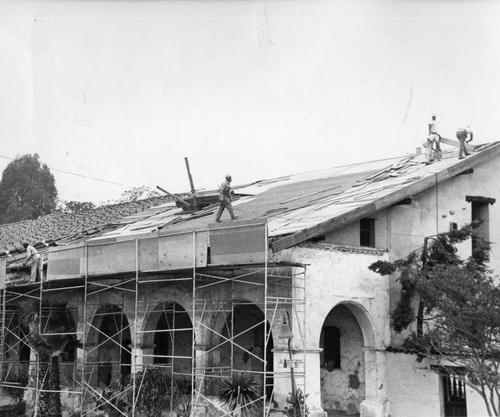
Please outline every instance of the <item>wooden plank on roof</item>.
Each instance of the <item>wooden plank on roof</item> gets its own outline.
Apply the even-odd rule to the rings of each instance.
[[[347,224],[360,219],[397,203],[403,199],[408,198],[433,186],[457,175],[465,170],[472,168],[489,160],[496,156],[500,153],[500,143],[496,143],[484,151],[466,158],[444,170],[438,172],[433,175],[427,176],[413,183],[402,187],[391,193],[372,202],[358,207],[344,214],[325,221],[318,224],[277,240],[271,244],[273,251],[277,252],[291,247],[322,234],[329,233],[342,227]]]
[[[440,142],[451,146],[458,147],[460,146],[459,141],[441,137]],[[476,146],[470,145],[466,143],[465,146],[468,151],[472,151],[476,148],[474,147]]]

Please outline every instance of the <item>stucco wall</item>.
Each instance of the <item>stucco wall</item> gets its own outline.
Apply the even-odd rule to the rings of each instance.
[[[329,315],[336,306],[344,306],[339,310],[342,316],[336,318],[337,323],[342,322],[344,329],[344,343],[351,348],[345,359],[345,369],[334,373],[308,367],[306,379],[309,406],[314,410],[323,408],[340,409],[345,412],[359,412],[363,401],[370,399],[381,405],[385,400],[385,384],[380,382],[385,376],[384,356],[368,355],[370,359],[366,361],[368,349],[384,348],[390,340],[388,278],[379,276],[368,269],[368,265],[380,259],[385,259],[387,255],[381,251],[369,250],[342,249],[326,244],[314,244],[292,248],[274,255],[276,260],[286,260],[307,264],[306,287],[306,322],[305,341],[307,351],[316,356],[315,366],[319,368],[320,337],[322,328],[328,317],[329,323],[333,316]],[[351,387],[357,384],[350,385],[351,375],[355,375],[359,363],[359,386],[355,389]]]
[[[441,405],[439,379],[437,375],[429,371],[429,364],[426,360],[421,363],[417,363],[414,355],[410,355],[401,353],[387,353],[387,384],[388,386],[387,390],[391,405],[391,416],[398,417],[415,417],[417,409],[418,415],[428,417],[437,417],[441,416]]]
[[[474,169],[474,173],[457,176],[431,189],[417,195],[412,200],[412,204],[408,206],[395,206],[390,209],[388,215],[390,221],[391,235],[389,253],[390,259],[396,259],[406,256],[410,251],[422,246],[425,237],[448,231],[452,221],[460,227],[472,221],[471,204],[465,201],[466,195],[489,197],[498,199],[500,195],[500,189],[493,173],[500,171],[500,157]],[[490,265],[495,271],[500,272],[500,260],[498,254],[498,245],[500,232],[500,205],[499,202],[489,206],[490,230],[490,239],[493,243],[492,247]],[[391,283],[391,311],[399,299],[400,285],[393,277]],[[470,256],[471,250],[471,242],[465,242],[459,248],[460,255],[464,257]],[[399,345],[408,333],[399,334],[392,333],[392,342]]]
[[[493,198],[500,200],[500,190],[495,175],[500,169],[500,159],[498,157],[475,168],[472,174],[460,175],[442,183],[433,188],[412,197],[411,205],[396,205],[369,216],[375,219],[376,247],[380,249],[387,249],[391,260],[399,259],[405,256],[411,251],[422,246],[425,237],[448,231],[451,222],[455,223],[460,227],[472,221],[471,204],[464,199],[467,195]],[[496,271],[500,271],[500,249],[498,245],[500,237],[500,206],[500,201],[489,206],[489,235],[492,246],[490,261],[490,267]],[[339,244],[359,245],[359,221],[327,235],[324,241]],[[393,276],[390,286],[390,293],[391,311],[399,300],[399,284]],[[459,247],[461,256],[466,257],[470,255],[471,242],[466,242]],[[407,334],[399,335],[392,333],[392,343],[399,344]]]
[[[356,247],[360,247],[360,223],[357,221],[332,233],[326,234],[325,237],[325,243],[331,243],[339,245],[346,245]],[[381,249],[387,249],[390,244],[390,226],[388,222],[387,210],[383,210],[369,216],[369,218],[375,220],[375,247]]]
[[[471,204],[465,201],[466,195],[477,196],[499,199],[500,191],[495,174],[500,171],[500,157],[474,168],[474,173],[455,177],[413,197],[410,205],[396,205],[369,217],[375,219],[376,247],[388,251],[388,258],[394,260],[405,256],[411,251],[423,245],[425,237],[449,230],[451,221],[460,227],[472,221]],[[359,253],[348,254],[333,253],[328,261],[320,253],[314,254],[295,250],[296,260],[302,259],[311,265],[308,269],[309,281],[308,296],[314,300],[323,300],[320,305],[316,303],[314,316],[307,319],[320,322],[326,311],[342,299],[361,300],[368,306],[376,335],[386,342],[397,345],[403,341],[407,334],[384,333],[389,320],[389,315],[399,299],[400,286],[395,277],[390,278],[384,300],[390,298],[385,311],[367,295],[376,295],[377,289],[376,280],[363,270],[377,258],[365,257]],[[414,416],[416,408],[423,407],[419,415],[440,416],[440,388],[437,376],[422,367],[416,367],[413,356],[389,354],[387,370],[388,380],[388,397],[391,402],[391,416]],[[500,236],[500,201],[489,206],[489,239],[493,243],[489,265],[496,273],[500,272],[500,249],[498,245]],[[325,236],[325,243],[359,246],[359,221]],[[481,399],[471,390],[468,397],[469,416],[481,416],[484,411]],[[461,256],[470,256],[470,243],[466,242],[459,248]],[[317,334],[318,328],[312,328],[310,336]],[[390,334],[390,341],[385,338],[385,334]]]
[[[369,216],[376,219],[376,247],[380,249],[388,249],[390,258],[397,259],[404,256],[410,251],[422,245],[424,237],[449,230],[450,222],[456,222],[459,227],[471,221],[471,204],[465,201],[466,195],[488,197],[497,199],[497,203],[490,206],[490,240],[494,243],[492,248],[490,266],[496,270],[500,270],[500,248],[495,244],[500,238],[500,222],[495,219],[500,218],[500,189],[495,175],[500,169],[500,156],[475,168],[473,173],[454,177],[426,191],[413,196],[411,204],[407,205],[396,205]],[[359,246],[359,221],[326,235],[325,241],[330,243]],[[462,253],[467,256],[469,252],[470,245],[466,245]]]
[[[416,361],[416,355],[400,353],[387,353],[388,376],[387,381],[388,386],[387,390],[391,405],[391,417],[415,417],[417,409],[419,416],[432,417],[439,417],[444,416],[444,409],[443,394],[439,376],[430,370],[430,361],[424,360],[420,363]],[[488,415],[482,398],[468,386],[466,395],[467,401],[467,416],[472,417],[484,417]]]
[[[377,260],[386,258],[386,254],[376,251],[359,251],[353,250],[347,251],[327,245],[316,245],[296,247],[275,254],[275,260],[286,260],[307,264],[306,293],[306,312],[307,316],[306,337],[307,348],[318,348],[322,326],[329,312],[338,304],[348,302],[362,306],[369,318],[370,324],[373,328],[374,336],[364,335],[366,343],[373,343],[382,344],[389,342],[388,303],[388,279],[372,272],[368,269],[369,265]],[[377,340],[367,341],[367,337],[373,337]]]

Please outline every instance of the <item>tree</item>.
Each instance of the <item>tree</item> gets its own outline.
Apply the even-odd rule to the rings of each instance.
[[[62,212],[69,214],[78,214],[83,213],[87,211],[96,209],[96,205],[91,202],[69,201],[63,200],[58,201],[57,209]]]
[[[38,154],[31,155],[27,154],[23,156],[18,157],[8,164],[2,175],[0,186],[0,223],[7,223],[25,220],[34,219],[42,215],[48,214],[56,209],[57,191],[54,178],[47,165],[40,162]]]
[[[38,354],[38,368],[39,392],[37,406],[37,415],[41,417],[62,417],[62,407],[60,393],[60,357],[65,354],[65,349],[68,344],[74,347],[77,343],[74,336],[69,332],[74,331],[72,321],[65,306],[52,306],[48,309],[49,313],[40,318],[36,304],[31,305],[27,303],[23,307],[23,311],[21,319],[21,327],[25,336],[26,343]]]
[[[398,273],[401,286],[401,297],[392,314],[392,325],[397,332],[401,332],[417,319],[417,331],[410,334],[404,342],[404,346],[417,352],[417,359],[430,358],[435,360],[442,366],[431,368],[436,372],[442,372],[453,375],[477,392],[483,399],[490,416],[500,416],[500,288],[493,275],[484,263],[490,246],[476,233],[480,222],[474,222],[461,229],[426,238],[423,246],[402,259],[392,262],[378,261],[370,265],[370,269],[382,275]],[[478,249],[467,259],[460,259],[456,245],[472,238],[481,243],[474,246]],[[416,314],[413,305],[416,300],[419,306]]]
[[[156,197],[163,195],[157,191],[146,186],[137,186],[139,187],[134,187],[125,191],[121,194],[119,198],[116,202],[119,203],[127,203],[149,198]]]

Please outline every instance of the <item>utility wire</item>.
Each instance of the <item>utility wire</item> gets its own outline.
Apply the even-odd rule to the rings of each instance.
[[[72,172],[54,168],[49,167],[50,170],[59,172],[84,178],[102,182],[110,184],[128,188],[134,188],[134,186],[128,185],[123,184],[105,180],[98,178]],[[0,155],[0,158],[2,158],[10,160],[15,160],[15,158],[8,157],[6,156]]]

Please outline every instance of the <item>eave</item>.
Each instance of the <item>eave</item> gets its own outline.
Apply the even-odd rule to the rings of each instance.
[[[405,199],[413,196],[435,186],[496,157],[500,152],[500,143],[497,142],[478,153],[461,160],[447,168],[425,177],[392,192],[378,199],[360,206],[348,212],[294,233],[278,239],[271,243],[272,251],[277,252],[292,247],[317,236],[332,232],[381,210],[389,207]]]

